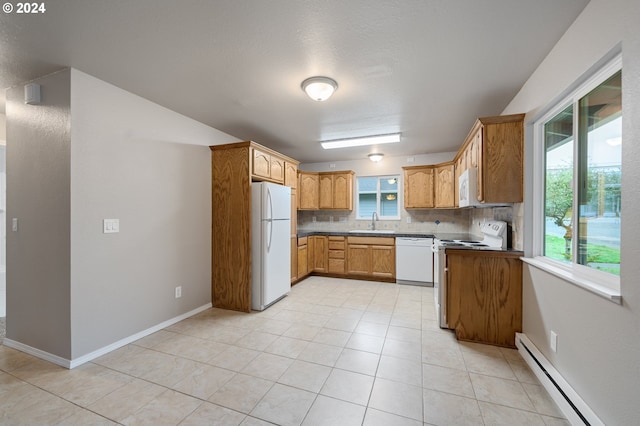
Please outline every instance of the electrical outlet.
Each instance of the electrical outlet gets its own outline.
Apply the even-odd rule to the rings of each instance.
[[[550,347],[553,352],[557,352],[557,345],[558,335],[552,330],[550,330]]]
[[[177,286],[175,289],[175,298],[181,298],[182,294],[182,288],[181,286]]]
[[[413,221],[412,220],[411,216],[407,216],[406,221],[407,224],[409,224]]]
[[[317,218],[316,216],[312,216],[312,222],[315,223],[317,222]]]

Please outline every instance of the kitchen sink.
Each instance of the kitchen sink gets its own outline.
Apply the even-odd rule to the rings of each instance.
[[[392,234],[396,232],[392,230],[351,230],[348,232],[353,233],[357,233],[376,234]]]

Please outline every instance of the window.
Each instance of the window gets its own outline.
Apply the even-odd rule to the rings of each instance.
[[[373,214],[376,213],[379,219],[387,219],[400,220],[398,189],[399,183],[399,175],[392,176],[357,177],[357,219],[371,219]]]
[[[534,249],[546,260],[597,283],[619,288],[620,262],[621,175],[622,116],[621,89],[622,76],[621,60],[617,59],[590,80],[577,89],[565,100],[536,123],[536,140],[542,154],[539,168],[543,169],[536,181],[539,210],[544,212],[538,220],[537,243]]]

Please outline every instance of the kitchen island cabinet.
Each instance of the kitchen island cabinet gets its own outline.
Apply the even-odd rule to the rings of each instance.
[[[515,332],[522,332],[522,263],[520,259],[522,252],[500,251],[463,250],[447,249],[446,253],[447,319],[449,327],[455,330],[456,336],[459,340],[471,341],[515,348]]]

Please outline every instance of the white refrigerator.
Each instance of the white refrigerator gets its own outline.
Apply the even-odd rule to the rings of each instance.
[[[291,233],[291,188],[284,186],[265,182],[251,183],[252,187],[252,309],[262,311],[286,295],[291,289],[291,269],[290,265],[291,257],[290,237]]]

